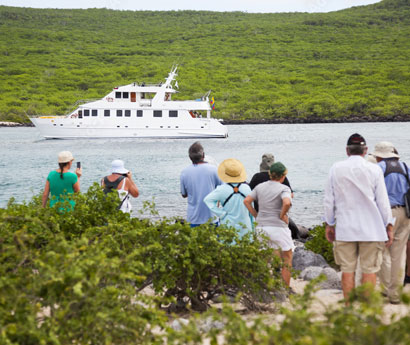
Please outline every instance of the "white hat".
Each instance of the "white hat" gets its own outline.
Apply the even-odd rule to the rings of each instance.
[[[63,151],[58,154],[58,163],[67,163],[75,159],[70,151]]]
[[[125,170],[124,163],[122,160],[113,160],[111,164],[111,173],[126,174],[130,171],[126,169]]]
[[[371,155],[373,155],[380,158],[399,158],[399,155],[395,153],[395,149],[392,143],[387,141],[384,141],[377,143],[374,150]]]

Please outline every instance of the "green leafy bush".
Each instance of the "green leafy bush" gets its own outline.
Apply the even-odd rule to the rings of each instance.
[[[284,316],[273,323],[271,318],[264,315],[257,316],[251,320],[245,319],[229,306],[225,306],[221,311],[212,310],[194,319],[179,332],[169,331],[167,343],[171,345],[202,344],[207,341],[215,345],[223,344],[238,345],[269,345],[274,344],[305,345],[309,344],[372,345],[376,344],[385,345],[404,345],[410,343],[410,334],[407,329],[410,322],[409,315],[400,316],[393,315],[389,318],[385,317],[382,311],[383,300],[377,292],[370,294],[362,287],[356,290],[351,306],[333,305],[327,308],[323,315],[318,314],[311,304],[315,298],[313,294],[317,280],[307,286],[303,295],[295,295],[292,299],[291,308],[282,308],[280,313]],[[206,332],[200,327],[204,320],[219,321],[224,327],[216,327]],[[402,297],[408,307],[410,301],[410,296],[406,295]]]
[[[74,194],[75,207],[72,212],[59,212],[59,206],[42,208],[39,196],[26,204],[16,204],[11,200],[6,209],[0,209],[0,344],[149,344],[162,342],[152,329],[160,330],[165,328],[165,315],[157,306],[166,306],[173,300],[191,302],[193,309],[202,310],[208,307],[209,300],[216,294],[222,294],[231,289],[242,294],[242,299],[247,302],[249,307],[254,307],[262,294],[270,296],[281,284],[276,269],[278,262],[262,240],[253,240],[249,237],[239,239],[235,229],[206,225],[193,229],[188,225],[172,220],[153,222],[148,219],[133,218],[117,210],[118,197],[115,193],[105,196],[100,187],[96,183],[85,194]],[[157,295],[153,298],[141,293],[141,289],[152,282]]]
[[[335,267],[336,265],[333,252],[333,247],[332,243],[328,242],[325,236],[325,224],[319,225],[309,231],[309,238],[305,244],[305,248],[315,253],[322,255],[329,265]]]

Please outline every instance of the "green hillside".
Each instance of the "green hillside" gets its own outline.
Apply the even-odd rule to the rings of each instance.
[[[156,82],[163,81],[173,64],[179,63],[179,99],[193,99],[211,89],[217,105],[213,116],[232,120],[281,121],[410,120],[410,0],[386,0],[378,4],[323,14],[294,13],[282,14],[254,14],[238,12],[175,11],[163,12],[141,11],[116,11],[104,9],[74,10],[33,9],[0,6],[0,120],[28,121],[24,114],[64,114],[77,100],[102,97],[114,87],[135,81]]]

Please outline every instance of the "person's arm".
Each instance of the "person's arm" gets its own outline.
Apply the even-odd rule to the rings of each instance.
[[[47,179],[45,186],[42,197],[42,207],[44,208],[46,206],[50,191],[50,185],[48,180]]]
[[[218,208],[218,202],[221,201],[222,197],[220,187],[217,187],[217,188],[206,196],[203,201],[210,210],[211,212],[217,216],[222,219],[226,216],[227,212],[222,208]]]
[[[258,213],[252,205],[252,204],[255,200],[252,196],[248,195],[244,200],[243,202],[246,207],[252,216],[256,219]]]
[[[127,175],[126,182],[127,183],[126,185],[128,188],[128,192],[135,198],[139,196],[139,191],[136,185],[132,179],[132,174],[130,170]]]
[[[336,222],[335,219],[335,202],[333,186],[332,179],[333,181],[332,174],[333,176],[332,171],[333,167],[331,169],[328,176],[327,183],[325,187],[324,204],[324,221],[330,226],[334,226]]]
[[[82,175],[82,168],[76,168],[75,174],[77,175],[77,180],[73,186],[73,189],[75,193],[80,192],[80,178]]]
[[[282,208],[280,214],[280,219],[286,223],[287,224],[289,224],[288,212],[292,204],[291,201],[292,200],[288,197],[286,197],[282,199]]]
[[[187,198],[188,194],[185,187],[184,182],[184,178],[182,174],[181,173],[180,180],[180,188],[181,194],[183,198]]]
[[[392,214],[390,203],[388,196],[387,189],[385,184],[384,177],[382,169],[380,169],[377,176],[375,186],[376,186],[375,191],[375,200],[382,218],[387,231],[388,225],[394,225],[395,221]]]

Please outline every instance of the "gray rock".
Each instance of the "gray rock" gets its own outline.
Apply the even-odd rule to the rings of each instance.
[[[180,319],[176,319],[172,321],[171,326],[171,328],[175,330],[176,331],[181,331],[183,326],[185,326],[189,324],[189,320],[181,318]]]
[[[306,268],[300,273],[300,276],[303,280],[308,281],[312,280],[316,278],[321,274],[322,274],[323,268],[321,267],[315,266],[311,266]]]
[[[309,281],[316,278],[322,274],[326,277],[326,280],[319,284],[320,289],[341,289],[341,280],[337,272],[333,268],[327,267],[324,268],[316,266],[311,266],[313,267],[308,267],[303,270],[300,275],[301,278],[307,281]]]
[[[304,242],[303,242],[299,240],[295,240],[293,241],[295,246],[295,247],[299,247],[304,248],[305,245]]]
[[[306,239],[309,235],[309,229],[303,226],[299,225],[298,226],[299,231],[299,235],[302,239]]]
[[[307,250],[301,247],[296,247],[293,256],[292,265],[293,269],[297,270],[302,271],[306,268],[312,266],[325,267],[329,267],[329,266],[323,257],[320,255]]]
[[[324,289],[339,289],[339,291],[342,287],[341,284],[341,280],[338,275],[338,274],[334,269],[330,267],[325,267],[322,272],[327,278],[327,280],[321,283],[321,287]]]
[[[222,329],[225,327],[224,323],[221,322],[213,319],[212,317],[208,317],[208,318],[200,320],[197,325],[199,330],[200,330],[206,333],[213,329]]]

